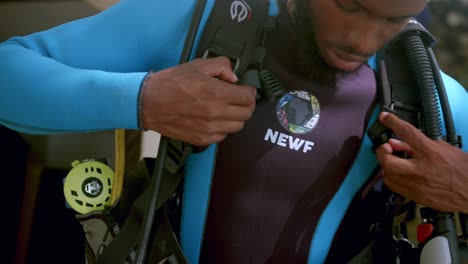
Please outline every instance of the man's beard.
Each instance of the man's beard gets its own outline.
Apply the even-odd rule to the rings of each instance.
[[[354,72],[346,72],[332,67],[326,63],[320,54],[315,38],[312,19],[310,17],[310,13],[311,9],[309,4],[309,0],[295,0],[294,9],[292,13],[294,31],[297,38],[297,43],[299,43],[298,60],[299,67],[301,72],[306,75],[308,79],[316,81],[322,84],[336,86],[338,79],[345,78]]]

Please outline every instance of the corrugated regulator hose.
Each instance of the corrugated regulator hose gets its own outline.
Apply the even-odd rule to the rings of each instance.
[[[439,73],[434,73],[434,69],[432,66],[429,56],[430,52],[426,48],[422,39],[418,31],[412,31],[405,34],[403,43],[406,55],[409,59],[410,66],[416,78],[419,91],[419,97],[421,101],[422,118],[421,127],[423,131],[430,138],[436,140],[443,139],[443,134],[441,120],[441,110],[439,102],[438,92],[435,77]],[[433,212],[436,232],[435,236],[443,236],[447,238],[449,245],[450,255],[452,264],[460,264],[459,249],[457,234],[453,213],[447,213],[439,212],[432,209],[428,209]],[[443,99],[441,104],[447,104]]]
[[[421,107],[423,115],[422,129],[423,129],[426,135],[432,139],[442,139],[443,135],[442,131],[440,111],[440,106],[438,100],[436,84],[434,77],[430,60],[425,46],[422,39],[417,32],[408,32],[406,37],[404,39],[404,47],[410,63],[411,68],[416,77],[421,100]]]

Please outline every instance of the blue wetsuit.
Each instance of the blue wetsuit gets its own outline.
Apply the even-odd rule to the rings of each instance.
[[[140,87],[144,77],[149,70],[160,70],[177,64],[195,5],[195,1],[169,1],[123,0],[107,10],[95,16],[72,22],[47,31],[11,39],[0,45],[0,82],[2,89],[0,100],[0,123],[19,131],[40,134],[102,130],[118,128],[138,129],[138,103]],[[248,175],[263,170],[277,171],[290,163],[279,162],[275,165],[265,154],[305,155],[319,151],[322,142],[329,140],[332,147],[320,150],[329,156],[324,162],[333,161],[335,157],[344,167],[332,178],[334,187],[324,197],[319,214],[311,216],[313,228],[303,234],[285,225],[285,231],[298,232],[297,236],[308,241],[297,246],[301,254],[301,262],[305,257],[309,263],[323,263],[326,258],[335,236],[355,195],[365,182],[377,163],[370,147],[370,140],[363,134],[364,126],[359,132],[349,131],[350,142],[344,133],[340,142],[331,142],[327,136],[319,140],[312,134],[301,135],[284,130],[280,127],[299,115],[290,113],[304,106],[300,92],[306,90],[313,94],[307,99],[320,107],[321,120],[307,119],[310,123],[294,127],[295,130],[314,126],[313,133],[327,134],[342,128],[337,124],[325,121],[328,113],[339,116],[339,103],[355,111],[364,104],[363,109],[359,110],[360,119],[356,127],[365,125],[368,120],[363,117],[365,113],[372,112],[373,92],[361,103],[349,101],[348,90],[340,90],[334,95],[321,94],[317,87],[305,88],[305,83],[298,80],[294,87],[286,87],[292,91],[300,90],[288,101],[291,106],[280,116],[277,124],[275,118],[260,129],[262,145],[252,145],[252,152],[244,157],[242,151],[236,154],[246,160],[233,160],[232,168],[227,167],[226,154],[214,159],[218,153],[229,153],[249,133],[256,133],[258,124],[247,124],[245,132],[230,138],[218,148],[214,144],[204,152],[190,156],[184,187],[183,216],[181,230],[181,243],[190,263],[196,263],[200,260],[218,260],[209,254],[218,250],[216,240],[225,230],[220,229],[208,230],[204,223],[216,223],[216,219],[233,219],[232,228],[240,228],[236,220],[244,218],[246,212],[265,209],[261,201],[276,199],[284,190],[274,191],[275,185],[269,185],[270,178],[257,179],[251,184]],[[223,173],[232,169],[232,173],[242,173],[243,178],[232,187],[241,190],[245,187],[256,186],[257,190],[234,197],[234,199],[249,199],[243,215],[231,215],[223,211],[222,205],[217,205],[210,201],[210,195],[224,199],[232,199],[230,195],[224,195],[226,182],[218,181]],[[319,200],[323,198],[312,196],[317,192],[304,189],[304,196],[295,196],[301,181],[291,182],[290,196],[278,203],[284,212],[290,210],[295,219],[276,223],[294,226],[307,210],[309,200]],[[468,97],[464,89],[455,81],[444,74],[444,79],[451,105],[457,130],[462,136],[468,136],[468,125],[462,111]],[[282,258],[274,258],[276,247],[282,249],[289,245],[289,237],[281,241],[282,233],[271,235],[279,243],[272,243],[258,251],[271,252],[274,261]],[[276,66],[280,60],[273,53],[266,62],[272,70],[281,75],[281,80],[295,79],[293,75]],[[256,219],[247,219],[250,236],[269,234]],[[263,263],[268,253],[243,259],[233,251],[231,257],[239,257],[239,263]],[[247,173],[239,169],[245,162],[253,162],[249,155],[257,156],[263,163],[253,164]],[[199,38],[214,4],[213,0],[208,2],[202,21]],[[258,115],[268,112],[273,105],[259,106],[253,120],[265,120]],[[370,85],[373,81],[372,72],[368,66],[361,74]],[[249,195],[254,194],[260,190],[256,205],[251,207]],[[270,14],[277,14],[279,9],[275,1],[271,1]],[[231,239],[221,246],[237,245],[240,240]],[[350,121],[348,115],[335,119],[335,123]],[[229,249],[221,248],[221,258],[230,256]],[[287,200],[300,199],[296,207]],[[311,164],[312,168],[324,167],[322,163]],[[235,200],[225,200],[237,206],[242,205]],[[301,168],[305,168],[306,157],[302,162]],[[371,84],[367,91],[374,92]],[[326,167],[317,172],[327,172]],[[315,95],[320,104],[315,103]],[[276,181],[276,185],[286,182]],[[283,113],[279,107],[277,113]],[[307,251],[304,256],[304,244]]]
[[[36,134],[103,130],[117,128],[138,129],[138,96],[142,80],[149,70],[160,70],[177,64],[196,1],[175,2],[170,1],[124,0],[97,15],[24,37],[13,38],[0,45],[0,81],[2,89],[2,95],[0,99],[0,122],[8,127],[24,132]],[[205,16],[210,15],[208,7]]]

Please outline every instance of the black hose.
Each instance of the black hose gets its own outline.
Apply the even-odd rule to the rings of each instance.
[[[404,46],[410,62],[410,66],[415,75],[419,90],[419,96],[421,99],[421,106],[424,119],[422,124],[424,124],[423,128],[425,131],[426,135],[432,139],[442,139],[443,135],[442,130],[440,112],[437,93],[435,80],[433,74],[431,63],[428,56],[426,48],[419,34],[415,32],[409,32],[404,39]]]
[[[271,102],[277,100],[282,97],[285,93],[284,89],[276,78],[273,74],[273,73],[268,70],[263,69],[259,72],[259,76],[262,88],[262,93],[263,91],[262,97],[266,100]]]
[[[140,239],[139,240],[140,242],[137,246],[137,250],[136,254],[135,263],[140,264],[145,263],[147,253],[150,239],[150,237],[153,233],[152,230],[154,225],[157,225],[156,217],[157,211],[156,212],[157,207],[161,183],[163,172],[165,168],[165,163],[167,148],[168,141],[166,137],[161,137],[158,156],[156,160],[154,169],[153,173],[153,177],[150,184],[150,194],[151,196],[148,204],[147,205],[142,223],[142,227],[139,235]]]
[[[433,66],[433,70],[435,77],[436,85],[439,97],[440,104],[442,109],[444,120],[446,132],[446,138],[447,142],[452,143],[458,142],[458,137],[456,133],[452,115],[446,92],[445,86],[442,79],[441,75],[440,68],[436,59],[432,48],[428,48],[429,57],[431,61]],[[460,145],[456,147],[461,147]]]
[[[405,33],[404,40],[404,48],[409,60],[411,68],[416,78],[419,91],[419,97],[421,100],[422,118],[423,130],[428,137],[435,140],[443,139],[441,120],[440,113],[441,111],[439,103],[438,90],[443,92],[442,101],[444,113],[450,110],[448,106],[448,101],[446,97],[444,87],[440,86],[437,88],[435,77],[438,73],[438,69],[434,74],[434,68],[431,62],[434,58],[428,58],[430,53],[426,48],[420,34],[416,31]],[[437,212],[436,210],[430,209],[434,211],[435,217],[435,225],[437,234],[446,237],[448,241],[452,264],[460,264],[459,251],[459,247],[455,222],[452,213],[447,213]],[[453,127],[452,117],[445,114],[445,118],[448,118],[445,123]]]

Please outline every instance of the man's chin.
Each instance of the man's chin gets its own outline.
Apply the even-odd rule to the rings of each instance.
[[[321,55],[323,56],[322,57],[327,64],[333,68],[334,68],[340,71],[347,72],[351,72],[356,70],[360,68],[363,63],[365,63],[365,61],[360,60],[356,60],[349,58],[345,58],[343,57],[344,55],[333,49],[327,49],[325,53]]]
[[[338,62],[336,63],[335,63],[331,66],[333,67],[340,71],[350,73],[348,72],[352,72],[360,68],[363,63],[364,62]]]
[[[295,8],[293,12],[295,35],[298,45],[297,54],[297,66],[307,79],[329,86],[336,86],[338,79],[342,79],[358,70],[363,63],[362,61],[357,62],[355,57],[344,53],[340,53],[340,50],[332,52],[334,46],[324,41],[320,46],[315,37],[313,24],[308,15],[310,10],[309,0],[295,0]]]

